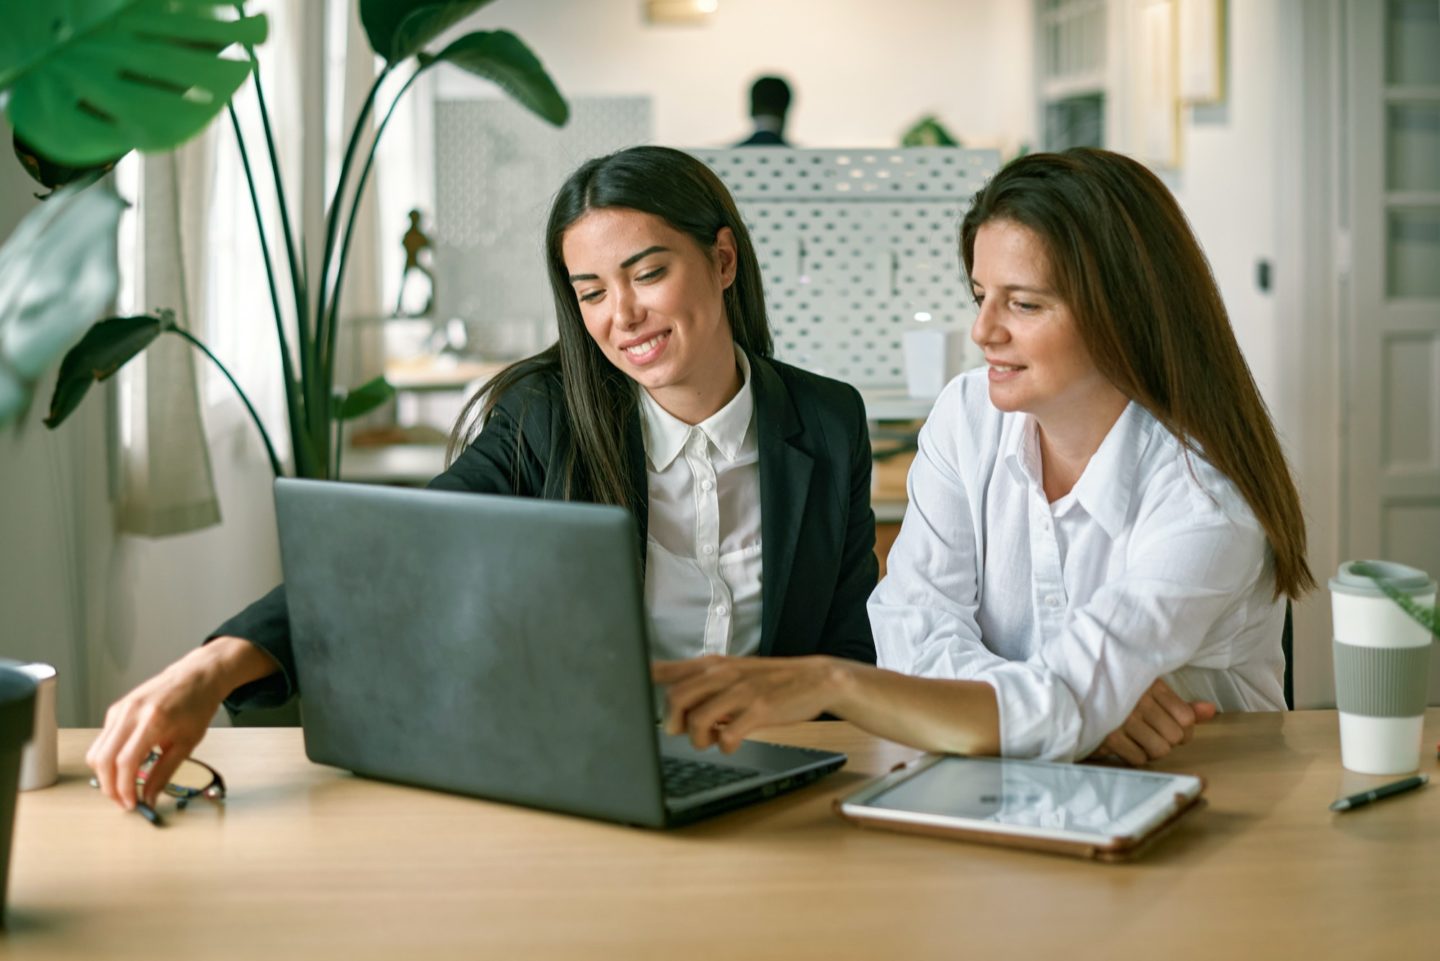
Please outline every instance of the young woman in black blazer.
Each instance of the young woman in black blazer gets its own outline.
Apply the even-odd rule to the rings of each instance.
[[[430,488],[607,503],[628,507],[636,517],[638,562],[644,567],[653,652],[664,657],[725,653],[781,656],[823,654],[874,664],[875,650],[865,605],[878,576],[869,496],[871,459],[863,402],[852,387],[775,361],[756,255],[733,200],[709,167],[685,153],[660,147],[637,147],[587,162],[560,188],[548,219],[546,254],[560,330],[556,345],[501,372],[471,399],[452,439],[450,466]],[[143,789],[150,800],[199,741],[222,698],[233,710],[278,705],[297,692],[283,584],[217,629],[208,642],[113,704],[87,759],[106,794],[127,808],[135,803],[135,774],[153,747],[162,751]]]

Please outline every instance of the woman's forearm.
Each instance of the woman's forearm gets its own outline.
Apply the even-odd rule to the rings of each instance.
[[[834,666],[830,712],[876,735],[925,750],[976,755],[997,755],[1000,751],[1000,728],[998,706],[994,688],[985,682],[920,678],[852,662],[836,661]]]

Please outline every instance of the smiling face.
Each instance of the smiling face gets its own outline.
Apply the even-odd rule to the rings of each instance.
[[[1033,414],[1044,428],[1110,416],[1117,402],[1123,407],[1124,397],[1096,368],[1069,308],[1054,289],[1049,254],[1040,236],[1025,226],[1006,220],[991,220],[980,226],[975,236],[971,283],[979,310],[970,338],[983,349],[989,368],[989,392],[992,403],[1000,410]]]
[[[624,207],[590,210],[565,230],[560,248],[584,326],[611,364],[644,387],[663,408],[688,423],[697,423],[721,408],[740,389],[731,329],[724,307],[723,293],[736,279],[735,241],[729,228],[720,228],[713,249],[705,250],[691,238],[653,215]]]

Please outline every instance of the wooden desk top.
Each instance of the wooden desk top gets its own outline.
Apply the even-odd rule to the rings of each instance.
[[[20,796],[10,883],[9,931],[0,936],[0,955],[9,958],[387,958],[728,958],[1047,959],[1434,958],[1440,925],[1440,783],[1344,816],[1327,812],[1330,800],[1385,780],[1349,774],[1340,768],[1334,712],[1221,716],[1164,768],[1205,774],[1210,803],[1137,864],[1114,865],[859,829],[831,815],[830,800],[916,753],[833,722],[772,730],[769,739],[845,750],[849,767],[798,793],[674,832],[650,832],[367,781],[305,761],[298,729],[216,729],[196,753],[223,771],[232,792],[224,808],[198,801],[160,830],[107,804],[89,786],[81,757],[94,732],[62,731],[60,785]],[[1440,708],[1428,714],[1423,770],[1435,777]]]

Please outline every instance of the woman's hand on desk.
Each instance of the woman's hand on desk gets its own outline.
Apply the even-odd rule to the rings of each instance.
[[[153,748],[162,753],[146,776],[144,800],[152,805],[174,771],[204,737],[209,724],[224,698],[237,687],[274,672],[276,665],[270,657],[247,640],[223,636],[191,652],[121,698],[108,709],[102,731],[85,755],[104,794],[128,811],[136,806],[136,776]]]
[[[1093,756],[1114,756],[1134,766],[1142,766],[1148,762],[1166,757],[1174,747],[1190,742],[1196,725],[1213,719],[1216,713],[1216,705],[1204,701],[1188,702],[1179,697],[1163,680],[1157,680],[1143,696],[1122,726],[1107,736]]]

